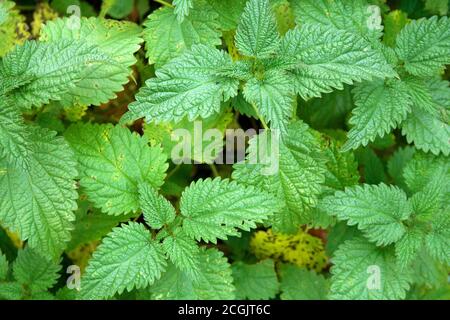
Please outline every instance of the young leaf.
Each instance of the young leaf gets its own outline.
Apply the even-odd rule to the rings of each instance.
[[[104,240],[94,253],[84,274],[81,281],[81,289],[80,294],[82,299],[100,299],[109,298],[117,293],[121,294],[125,290],[130,291],[135,288],[140,289],[145,288],[153,283],[156,279],[160,278],[161,273],[165,271],[166,263],[160,245],[153,240],[151,234],[142,224],[131,222],[114,229]]]
[[[142,117],[146,117],[147,122],[179,121],[186,116],[191,122],[198,117],[206,118],[220,111],[221,103],[236,95],[239,81],[224,75],[220,72],[233,66],[230,57],[222,51],[202,45],[194,45],[191,50],[167,64],[156,72],[157,78],[149,79],[136,97],[137,101],[129,105],[129,112],[122,121],[133,120]]]
[[[157,68],[162,66],[172,59],[179,56],[196,44],[202,44],[210,47],[214,47],[221,44],[219,28],[217,20],[218,14],[204,1],[198,1],[193,9],[189,11],[189,16],[183,18],[182,22],[177,21],[180,17],[177,13],[177,7],[174,9],[167,7],[160,8],[152,13],[144,24],[145,28],[143,35],[145,41],[146,53],[150,63],[155,63]]]
[[[411,272],[407,269],[401,272],[396,266],[396,261],[394,253],[391,247],[383,248],[379,248],[374,245],[363,238],[358,237],[347,241],[338,248],[332,260],[333,265],[331,269],[331,289],[330,298],[333,299],[357,300],[404,299],[412,281]]]
[[[240,19],[236,34],[236,46],[240,52],[244,55],[257,58],[268,58],[276,52],[280,40],[275,19],[268,0],[249,0]]]
[[[428,19],[423,18],[418,20],[414,20],[405,26],[397,38],[397,45],[396,49],[399,57],[404,63],[406,70],[413,75],[422,76],[432,76],[440,72],[446,64],[450,64],[450,19],[446,17],[439,18],[435,16]]]
[[[74,179],[77,177],[76,165],[73,154],[66,142],[61,137],[55,137],[55,133],[35,127],[28,127],[29,131],[31,150],[27,160],[29,165],[27,169],[0,158],[0,167],[5,168],[4,174],[0,174],[0,222],[5,226],[14,231],[19,233],[21,240],[28,240],[28,245],[44,256],[54,258],[58,257],[70,238],[74,216],[73,212],[76,208],[75,200],[78,196]]]
[[[66,131],[65,136],[75,153],[77,159],[81,178],[80,183],[90,200],[104,212],[113,215],[119,215],[137,211],[140,207],[139,202],[138,185],[142,182],[147,182],[154,188],[158,189],[163,183],[168,166],[165,156],[159,147],[149,147],[145,139],[123,127],[109,125],[77,124],[72,126]]]
[[[234,282],[236,289],[236,299],[262,300],[266,300],[275,298],[279,287],[277,276],[275,269],[274,261],[267,259],[255,264],[246,264],[242,262],[235,262],[232,267]]]
[[[165,225],[170,224],[175,218],[176,212],[171,203],[162,196],[158,194],[156,190],[148,183],[142,183],[138,185],[139,195],[140,208],[142,209],[146,223],[154,229],[161,229]]]
[[[405,269],[413,262],[424,243],[424,239],[425,235],[424,231],[420,228],[412,226],[414,227],[408,229],[401,239],[395,244],[395,254],[400,268]]]
[[[406,119],[407,115],[411,110],[411,101],[406,87],[401,81],[397,80],[386,82],[380,80],[378,81],[368,82],[357,86],[353,92],[355,99],[356,108],[352,111],[352,116],[349,121],[353,126],[348,134],[349,141],[343,146],[343,151],[347,151],[351,149],[355,149],[361,146],[366,146],[369,142],[373,142],[378,136],[382,137],[398,126],[402,121]]]
[[[319,275],[313,271],[288,264],[283,264],[280,271],[281,275],[281,281],[280,285],[281,291],[281,300],[326,300],[327,298],[329,287],[328,281],[321,275]]]
[[[393,186],[390,187],[384,184],[376,186],[371,185],[357,186],[346,188],[345,192],[339,191],[333,196],[325,198],[320,202],[321,208],[332,215],[336,215],[339,220],[347,220],[349,225],[358,225],[358,227],[371,242],[375,242],[379,246],[383,246],[398,241],[406,231],[406,226],[401,222],[408,219],[412,212],[412,207],[403,191]]]
[[[293,30],[288,31],[281,44],[279,55],[291,71],[294,79],[295,90],[302,98],[306,100],[312,97],[320,97],[321,93],[328,93],[335,89],[343,90],[344,84],[350,84],[364,80],[370,80],[374,77],[381,78],[394,76],[395,72],[379,51],[372,49],[369,43],[355,35],[341,30],[327,28],[317,24],[305,24]]]
[[[183,22],[184,18],[189,15],[194,5],[194,1],[192,0],[173,0],[173,5],[175,6],[174,13],[176,14],[177,18],[180,23]]]
[[[213,180],[209,179],[196,181],[183,192],[180,205],[181,213],[184,216],[183,227],[184,232],[193,238],[210,242],[216,243],[218,239],[227,239],[227,236],[235,236],[239,235],[238,228],[248,232],[251,228],[256,228],[256,223],[262,223],[277,210],[277,201],[269,194],[253,187],[245,187],[236,183],[217,178]]]

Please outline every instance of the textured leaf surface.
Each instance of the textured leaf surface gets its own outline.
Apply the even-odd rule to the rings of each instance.
[[[73,26],[68,28],[70,21],[66,18],[48,22],[42,30],[40,40],[51,43],[65,40],[82,42],[99,49],[98,50],[109,59],[109,63],[96,68],[83,68],[81,79],[76,88],[69,90],[68,94],[63,97],[63,103],[70,106],[76,103],[86,105],[99,105],[108,101],[116,97],[115,93],[122,91],[131,73],[131,67],[136,61],[134,54],[140,47],[140,43],[144,40],[140,37],[141,29],[137,25],[129,22],[109,20],[92,17],[93,18],[81,18],[79,29]]]
[[[183,271],[188,274],[193,278],[198,278],[200,270],[199,263],[199,248],[196,242],[190,237],[181,231],[169,236],[164,240],[163,244],[163,248],[166,253],[172,262],[179,270]]]
[[[428,19],[423,18],[411,22],[401,31],[397,39],[397,52],[400,59],[404,61],[406,70],[412,74],[420,76],[429,76],[438,73],[446,64],[450,64],[450,19],[446,17],[439,18],[435,16]]]
[[[179,56],[196,44],[202,44],[210,47],[214,47],[221,44],[219,26],[217,21],[218,15],[205,1],[198,1],[193,9],[189,11],[189,16],[185,17],[182,22],[179,22],[179,17],[176,6],[175,9],[164,7],[151,13],[144,24],[145,28],[143,35],[145,42],[147,55],[150,63],[155,63],[158,68],[174,58]]]
[[[126,289],[130,291],[135,288],[140,289],[144,288],[152,284],[156,279],[160,278],[161,273],[165,271],[166,263],[160,245],[152,240],[150,232],[140,223],[131,222],[121,227],[114,229],[104,240],[94,253],[84,274],[81,281],[81,289],[80,294],[83,299],[99,299],[112,297],[115,293],[121,293]]]
[[[221,30],[225,31],[229,31],[235,29],[238,25],[240,17],[244,10],[247,0],[230,0],[226,1],[220,0],[209,0],[209,3],[212,7],[218,14],[218,21]]]
[[[27,160],[29,164],[27,170],[3,159],[0,160],[0,166],[2,170],[0,174],[0,220],[3,225],[14,231],[19,233],[21,240],[28,240],[28,245],[43,255],[55,258],[61,253],[70,237],[74,216],[73,212],[76,208],[75,200],[78,196],[75,187],[75,179],[77,175],[76,166],[73,154],[66,142],[61,137],[55,137],[55,133],[46,130],[33,127],[29,127],[31,148],[31,152]]]
[[[236,34],[236,46],[243,55],[260,58],[266,58],[274,54],[280,41],[275,18],[270,7],[269,0],[249,0],[240,19]]]
[[[167,64],[156,72],[157,78],[149,79],[136,97],[137,101],[129,105],[130,112],[125,115],[125,120],[136,119],[142,117],[146,117],[147,122],[179,121],[186,116],[191,121],[199,117],[206,118],[220,111],[221,102],[227,100],[237,94],[239,81],[223,75],[221,71],[232,66],[231,58],[222,51],[202,45],[196,45],[189,51]]]
[[[176,6],[175,7],[174,11],[177,16],[178,21],[182,22],[186,16],[188,16],[194,4],[194,0],[174,0],[172,4]]]
[[[408,201],[405,193],[396,187],[381,184],[377,186],[371,185],[357,186],[346,188],[344,192],[340,191],[336,192],[334,196],[328,197],[321,201],[321,208],[330,214],[335,215],[341,220],[347,220],[349,225],[358,225],[368,239],[378,245],[386,245],[394,242],[400,239],[405,232],[406,228],[401,221],[408,219],[412,212],[412,206]]]
[[[174,219],[176,214],[175,210],[169,201],[162,196],[158,194],[156,190],[148,183],[142,183],[138,185],[139,191],[139,196],[140,206],[143,212],[146,223],[150,226],[155,229],[159,229],[166,225],[171,223]]]
[[[163,183],[168,166],[165,156],[159,147],[149,147],[145,139],[123,127],[109,125],[77,124],[72,126],[66,131],[65,136],[77,157],[81,180],[81,185],[91,201],[104,212],[114,215],[124,214],[138,210],[139,204],[138,185],[142,182],[147,182],[154,188],[158,189]]]
[[[185,218],[183,222],[183,230],[190,236],[198,240],[216,243],[217,239],[227,239],[227,236],[235,236],[239,235],[238,228],[248,232],[252,228],[256,228],[256,223],[262,223],[276,211],[277,207],[277,203],[273,196],[267,193],[252,187],[245,187],[236,183],[218,178],[213,180],[209,179],[197,181],[184,191],[182,195],[180,207],[182,214]]]
[[[277,294],[279,285],[273,260],[264,260],[256,264],[246,264],[242,262],[237,262],[232,265],[234,284],[236,288],[236,299],[263,300],[273,299]]]
[[[281,281],[280,285],[281,289],[281,300],[326,300],[329,288],[328,281],[321,275],[316,274],[314,271],[309,270],[288,264],[283,264],[280,271],[281,275]]]
[[[333,266],[331,269],[332,276],[331,281],[331,290],[330,299],[361,300],[370,300],[391,299],[396,300],[405,298],[407,289],[409,289],[411,280],[411,273],[407,270],[400,272],[396,266],[395,256],[392,248],[378,248],[373,244],[362,238],[357,238],[347,241],[337,249],[332,260]],[[379,277],[380,282],[378,287],[374,277]]]
[[[383,78],[393,76],[394,72],[380,52],[371,48],[369,43],[355,35],[344,31],[325,27],[317,24],[306,24],[287,33],[281,44],[280,55],[286,64],[290,65],[295,82],[295,89],[304,100],[313,97],[318,97],[323,93],[328,93],[335,89],[343,90],[343,84],[350,84],[364,80],[370,80],[374,77]]]

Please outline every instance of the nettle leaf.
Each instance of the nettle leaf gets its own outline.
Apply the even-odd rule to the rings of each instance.
[[[235,298],[232,274],[231,268],[222,252],[214,248],[207,249],[201,248],[198,255],[200,273],[199,277],[193,280],[187,272],[179,271],[174,265],[170,264],[160,280],[146,290],[150,299],[165,300],[230,300]]]
[[[399,80],[394,80],[386,82],[382,80],[363,83],[357,86],[353,91],[356,107],[352,112],[352,116],[348,122],[353,126],[348,134],[348,140],[342,149],[345,151],[352,149],[356,149],[360,146],[366,146],[369,142],[373,142],[378,136],[382,137],[400,124],[407,116],[411,109],[412,102],[409,96],[407,87]]]
[[[97,208],[101,208],[103,212],[113,215],[117,215],[135,212],[140,208],[138,188],[139,183],[148,182],[153,188],[158,189],[163,183],[168,166],[166,157],[159,147],[148,147],[146,139],[124,127],[108,125],[84,124],[77,124],[72,126],[66,131],[65,136],[76,155],[80,176],[80,183],[84,191]]]
[[[189,15],[185,17],[179,22],[180,16],[177,12],[177,8],[163,7],[150,14],[144,24],[145,28],[143,35],[145,40],[146,54],[151,64],[155,63],[158,68],[162,66],[172,59],[179,56],[196,44],[202,44],[210,47],[214,47],[221,44],[219,26],[217,19],[219,15],[211,8],[209,4],[203,1],[195,1],[195,7],[189,11]]]
[[[190,10],[192,9],[194,5],[194,1],[192,0],[174,0],[173,3],[175,7],[174,11],[177,16],[178,21],[181,22],[185,19],[184,18],[190,14]]]
[[[234,282],[236,289],[236,299],[262,300],[274,299],[279,289],[279,285],[275,268],[274,261],[269,259],[255,264],[246,264],[240,261],[233,263],[232,267]]]
[[[114,67],[114,62],[106,55],[96,48],[78,40],[68,40],[64,39],[50,43],[28,41],[22,46],[17,46],[6,56],[0,62],[0,88],[11,97],[12,102],[18,107],[24,108],[39,107],[53,100],[61,100],[72,88],[76,91],[81,89],[80,83],[85,73],[92,73],[96,70],[110,65]]]
[[[370,8],[366,0],[355,0],[350,2],[343,0],[329,1],[331,0],[293,0],[292,5],[296,19],[298,25],[311,23],[312,24],[319,24],[329,28],[334,28],[346,31],[368,39],[375,40],[381,37],[382,31],[381,18],[380,11],[377,11],[374,7]]]
[[[281,300],[326,300],[327,298],[329,287],[328,281],[321,275],[319,275],[313,271],[302,268],[289,264],[283,264],[280,271],[281,277],[281,281],[280,285],[281,291]]]
[[[73,25],[73,21],[66,18],[49,21],[42,30],[40,40],[50,43],[58,42],[64,40],[83,42],[90,46],[94,46],[100,52],[108,58],[109,63],[95,68],[83,68],[80,81],[76,88],[70,89],[68,93],[64,96],[62,101],[64,105],[70,106],[76,103],[86,105],[99,105],[108,101],[116,97],[116,93],[123,90],[123,86],[128,82],[131,75],[131,67],[136,61],[134,53],[140,49],[140,43],[144,41],[140,36],[141,31],[140,27],[133,23],[124,21],[109,20],[92,17],[90,18],[81,18],[79,27]]]
[[[209,0],[209,3],[214,10],[218,13],[218,22],[220,26],[220,30],[227,31],[233,30],[237,28],[240,17],[243,12],[246,5],[247,0],[230,0],[226,1],[220,0]]]
[[[445,119],[441,119],[441,115],[435,112],[433,113],[428,112],[413,104],[412,111],[402,124],[402,134],[406,136],[408,143],[414,143],[415,147],[426,152],[430,152],[436,155],[443,154],[447,156],[450,154],[450,126]]]
[[[395,254],[397,258],[398,264],[402,269],[406,268],[413,262],[424,243],[425,232],[420,228],[414,226],[408,229],[401,239],[395,244]]]
[[[412,281],[411,273],[408,269],[401,271],[397,268],[393,247],[379,248],[361,237],[357,237],[347,241],[338,248],[332,259],[333,265],[331,269],[331,288],[330,299],[361,300],[393,300],[404,299]]]
[[[236,34],[236,46],[240,52],[244,55],[257,58],[265,58],[269,57],[275,53],[278,47],[279,41],[280,41],[275,18],[268,0],[249,0],[240,19]]]
[[[28,247],[19,251],[16,259],[13,265],[13,274],[16,281],[23,286],[29,289],[33,294],[45,292],[55,284],[60,275],[58,274],[61,269],[60,265],[41,256],[37,251]]]
[[[294,101],[293,89],[290,78],[281,72],[273,71],[275,72],[265,72],[263,79],[254,78],[250,79],[245,85],[243,93],[246,100],[256,105],[262,117],[268,121],[272,129],[279,129],[282,133],[286,133],[287,127],[293,113]]]
[[[26,159],[28,164],[26,169],[14,163],[9,162],[4,158],[0,160],[0,168],[2,168],[0,175],[0,220],[3,225],[20,235],[21,240],[28,240],[28,245],[42,254],[54,258],[58,257],[70,238],[70,232],[73,228],[74,212],[77,206],[75,200],[78,196],[76,189],[75,180],[77,173],[73,154],[66,142],[61,137],[55,137],[55,133],[35,127],[28,127],[30,140],[31,151]]]
[[[399,240],[406,231],[406,227],[402,222],[409,218],[412,212],[412,207],[410,202],[408,201],[405,193],[396,187],[382,184],[377,186],[373,185],[354,186],[346,188],[344,192],[340,191],[336,192],[334,196],[327,197],[320,202],[321,209],[332,215],[336,215],[339,220],[346,220],[349,225],[357,225],[358,227],[371,242],[375,242],[379,246],[387,245]]]
[[[308,223],[309,217],[308,211],[315,206],[322,191],[322,184],[325,180],[326,167],[324,158],[321,154],[320,143],[304,123],[299,121],[289,125],[287,133],[280,142],[273,145],[270,139],[267,135],[267,131],[251,139],[246,162],[239,163],[234,166],[233,178],[246,185],[256,186],[276,196],[282,206],[273,217],[271,222],[276,230],[287,233],[297,232],[299,224]],[[270,159],[259,158],[258,154],[265,141],[274,150],[268,149],[262,153],[268,152]],[[251,159],[259,159],[258,164],[251,163]]]
[[[446,17],[439,18],[435,16],[428,19],[423,18],[418,20],[414,20],[404,27],[397,38],[397,45],[396,50],[399,57],[404,63],[406,70],[413,75],[422,76],[431,76],[439,73],[445,65],[450,64],[450,19]]]
[[[401,187],[406,190],[405,182],[403,176],[403,172],[406,165],[413,157],[416,151],[413,147],[409,146],[397,149],[388,161],[387,166],[389,174],[393,179],[396,185]]]
[[[425,246],[429,254],[434,258],[447,265],[450,265],[450,216],[448,212],[448,206],[444,211],[440,212],[431,223],[431,230],[429,234],[425,237]]]
[[[378,51],[371,48],[369,42],[351,33],[344,31],[325,27],[318,24],[305,24],[295,29],[288,31],[281,44],[279,55],[291,71],[296,91],[302,98],[306,100],[312,97],[320,97],[321,93],[328,93],[335,89],[343,90],[345,84],[350,84],[364,80],[370,80],[374,77],[378,78],[393,77],[395,73],[382,54]]]
[[[159,195],[157,191],[148,183],[142,183],[138,185],[139,194],[140,208],[142,209],[146,223],[154,229],[161,229],[165,225],[170,224],[175,218],[176,214],[175,209],[168,200],[166,200],[163,196]]]
[[[125,290],[130,291],[135,288],[138,289],[146,288],[157,280],[165,270],[166,264],[164,256],[162,252],[160,244],[153,240],[150,232],[141,224],[133,222],[129,223],[114,229],[104,240],[94,253],[84,274],[81,280],[81,285],[80,298],[85,299],[100,299],[112,297],[117,293],[121,294]]]
[[[191,50],[167,64],[156,72],[156,78],[149,79],[136,97],[137,101],[129,105],[129,112],[121,121],[125,121],[145,117],[147,122],[181,121],[186,115],[190,122],[199,117],[206,118],[220,111],[221,103],[236,95],[238,89],[239,81],[222,74],[224,70],[232,67],[232,60],[225,52],[202,45],[194,45]]]
[[[199,248],[196,242],[190,236],[186,234],[182,231],[179,231],[165,238],[162,246],[167,255],[174,265],[180,270],[188,274],[193,278],[199,278],[199,272],[201,272],[199,264]]]
[[[248,231],[253,228],[256,228],[256,223],[261,223],[267,220],[277,209],[277,202],[273,196],[265,192],[252,187],[246,187],[235,182],[218,178],[213,179],[200,180],[193,183],[183,192],[180,205],[181,214],[184,216],[183,225],[183,231],[194,239],[216,243],[218,239],[227,239],[228,236],[237,236],[240,234],[237,229]]]

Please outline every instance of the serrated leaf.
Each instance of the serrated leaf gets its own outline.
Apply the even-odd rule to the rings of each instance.
[[[23,294],[23,289],[21,285],[19,283],[15,282],[3,282],[5,283],[0,283],[0,298],[1,298],[9,300],[19,300],[22,298]]]
[[[397,149],[390,159],[388,161],[387,166],[389,175],[393,178],[395,183],[399,186],[405,189],[405,184],[403,176],[403,172],[404,168],[408,162],[412,159],[416,150],[410,146],[405,147]]]
[[[169,201],[162,196],[158,194],[156,190],[148,183],[140,183],[138,187],[139,193],[139,198],[140,208],[142,209],[146,223],[154,229],[161,229],[165,225],[170,224],[175,218],[176,213],[174,208]]]
[[[402,60],[407,71],[413,75],[422,76],[431,76],[439,73],[446,64],[450,64],[450,19],[446,17],[439,18],[435,16],[428,19],[423,18],[418,20],[413,21],[404,27],[397,38],[397,44],[396,48],[398,56]]]
[[[325,180],[326,167],[324,159],[321,154],[319,141],[312,134],[306,124],[299,121],[289,125],[287,133],[279,144],[280,149],[267,149],[270,159],[260,159],[259,164],[250,163],[250,159],[258,159],[259,147],[266,142],[273,148],[279,146],[272,143],[266,132],[250,140],[250,145],[248,151],[247,162],[234,165],[233,178],[246,185],[255,186],[273,194],[280,201],[281,207],[271,220],[275,230],[287,233],[297,232],[299,224],[306,223],[309,216],[307,212],[317,204],[319,195],[322,191],[322,184]]]
[[[287,68],[291,70],[296,92],[305,100],[314,97],[320,97],[321,93],[328,93],[335,89],[343,90],[345,84],[351,84],[365,80],[370,80],[374,77],[381,78],[394,76],[396,74],[380,52],[371,48],[369,43],[353,34],[340,30],[324,27],[318,24],[305,24],[295,29],[288,31],[282,42],[279,54]]]
[[[173,0],[173,5],[175,6],[174,13],[176,14],[177,18],[180,23],[183,22],[184,18],[189,15],[192,8],[193,8],[194,4],[193,0]]]
[[[347,220],[349,225],[358,225],[358,227],[370,241],[382,246],[398,241],[406,231],[406,227],[402,222],[409,218],[412,212],[412,207],[403,191],[395,187],[381,184],[377,186],[371,185],[356,186],[346,188],[344,192],[340,191],[336,192],[334,196],[327,197],[320,202],[321,209],[332,215],[336,215],[339,220]]]
[[[363,238],[358,237],[347,241],[337,249],[332,260],[333,265],[331,269],[331,288],[330,299],[361,300],[393,300],[404,299],[409,288],[412,279],[410,270],[400,271],[397,267],[394,253],[391,247],[383,248],[379,248],[374,245]]]
[[[140,208],[139,203],[138,184],[146,181],[154,188],[158,189],[163,183],[168,166],[165,156],[159,147],[149,147],[145,138],[131,132],[126,128],[118,126],[87,124],[77,124],[72,126],[66,131],[65,136],[75,153],[78,163],[81,178],[80,183],[88,197],[96,207],[101,208],[103,212],[113,215],[117,215],[135,212]]]
[[[190,49],[193,45],[200,44],[211,47],[217,46],[221,44],[219,26],[217,21],[218,15],[204,0],[196,2],[195,8],[189,11],[189,16],[183,17],[183,21],[179,22],[180,17],[177,13],[177,7],[173,8],[165,7],[158,9],[148,16],[147,20],[144,24],[145,28],[143,35],[145,42],[146,50],[146,54],[151,64],[156,64],[157,69],[162,66],[172,59],[177,57],[186,51]]]
[[[353,91],[356,107],[352,112],[352,116],[348,122],[353,126],[348,134],[348,142],[343,146],[343,151],[347,151],[351,149],[355,149],[362,145],[365,146],[370,142],[374,142],[377,137],[382,137],[397,127],[407,116],[411,109],[412,102],[406,86],[400,80],[395,80],[387,82],[380,80],[378,81],[366,82],[355,87]]]
[[[190,122],[199,117],[206,118],[220,111],[221,103],[236,95],[238,89],[239,81],[224,75],[222,71],[233,66],[231,59],[225,52],[202,45],[194,45],[191,50],[167,64],[156,72],[157,78],[149,79],[136,97],[137,101],[129,105],[129,112],[121,121],[126,121],[145,117],[147,122],[156,122],[173,121],[178,122],[186,116]]]
[[[151,234],[142,224],[131,222],[115,229],[106,237],[94,253],[84,274],[81,280],[81,285],[80,298],[85,299],[102,299],[111,297],[117,293],[121,294],[124,290],[141,289],[145,288],[153,283],[158,279],[165,270],[166,264],[160,245],[153,240]]]
[[[255,264],[246,264],[240,261],[233,263],[232,267],[234,282],[236,289],[236,299],[262,300],[266,300],[275,298],[279,288],[277,276],[275,269],[274,260],[267,259]]]
[[[450,265],[450,216],[447,207],[447,211],[443,211],[435,217],[431,224],[431,230],[429,234],[425,237],[425,245],[429,254],[434,258],[447,265]]]
[[[76,91],[81,89],[80,83],[84,75],[100,68],[104,68],[115,64],[110,58],[99,50],[79,40],[69,40],[63,39],[49,43],[28,41],[22,46],[18,46],[0,61],[0,88],[9,95],[16,106],[23,108],[39,107],[53,100],[60,100],[72,89]]]
[[[221,0],[209,0],[209,3],[214,10],[218,13],[218,21],[221,30],[226,31],[234,30],[238,25],[239,20],[242,13],[245,7],[247,0],[229,0],[225,1]]]
[[[234,293],[235,289],[232,283],[233,281],[231,269],[223,253],[214,248],[210,249],[202,248],[199,254],[199,261],[200,277],[194,280],[186,273],[178,270],[173,264],[169,264],[167,271],[163,274],[162,278],[149,288],[147,290],[151,299],[162,300],[230,300],[235,298]]]
[[[239,236],[238,229],[246,231],[256,227],[256,223],[261,223],[267,220],[277,209],[277,202],[272,195],[252,187],[246,187],[235,182],[217,178],[213,180],[209,179],[197,181],[193,183],[183,192],[180,205],[181,214],[184,216],[183,225],[183,230],[189,236],[198,240],[216,243],[218,239],[227,239],[228,236]]]
[[[0,159],[0,167],[2,171],[0,175],[0,220],[3,225],[14,231],[19,233],[21,240],[28,240],[28,245],[45,256],[56,258],[61,253],[70,237],[70,232],[73,227],[74,216],[73,212],[76,208],[75,199],[78,197],[74,180],[77,175],[76,166],[73,154],[66,142],[60,137],[55,137],[55,133],[35,127],[29,127],[31,151],[27,160],[29,164],[27,169],[9,162],[4,159]]]
[[[199,263],[199,249],[197,243],[190,237],[183,232],[178,231],[174,234],[170,235],[164,239],[162,247],[174,265],[180,270],[188,274],[195,280],[199,275],[200,270]]]
[[[265,58],[269,57],[275,53],[278,47],[279,41],[280,41],[275,18],[268,0],[249,0],[240,19],[236,34],[236,46],[243,55],[259,58]]]
[[[377,15],[377,9],[370,8],[366,0],[354,0],[350,2],[343,0],[294,0],[292,4],[297,24],[319,24],[328,28],[334,28],[346,31],[367,39],[376,40],[382,35],[381,15]]]
[[[283,264],[280,271],[281,277],[280,290],[281,288],[281,300],[326,300],[329,288],[328,281],[321,275],[319,275],[313,271],[288,264]]]
[[[414,260],[424,243],[425,232],[421,228],[413,227],[408,229],[401,239],[395,244],[395,254],[397,258],[399,267],[403,269],[408,267]]]
[[[43,257],[36,251],[27,247],[26,249],[20,250],[12,268],[14,277],[17,282],[26,287],[33,293],[45,292],[55,284],[60,275],[58,274],[61,269],[60,265],[49,260]]]
[[[134,53],[140,49],[140,44],[143,40],[140,36],[141,30],[139,26],[130,22],[102,19],[93,17],[91,18],[80,18],[79,25],[74,25],[69,18],[57,19],[58,20],[48,22],[42,30],[40,40],[50,43],[59,42],[65,40],[83,42],[90,46],[97,48],[99,52],[108,58],[109,63],[104,65],[98,66],[93,69],[84,67],[82,71],[81,78],[76,88],[70,89],[68,93],[64,95],[62,102],[65,106],[70,106],[74,104],[91,105],[99,105],[108,101],[116,97],[116,93],[122,91],[124,86],[129,80],[131,73],[131,67],[136,61]]]

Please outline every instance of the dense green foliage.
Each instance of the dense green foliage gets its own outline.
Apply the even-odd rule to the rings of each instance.
[[[450,94],[448,66],[450,62],[450,25],[448,0],[247,0],[99,1],[65,0],[43,1],[33,7],[26,1],[0,0],[0,299],[450,299],[448,276],[450,268]],[[261,129],[241,147],[244,159],[233,164],[217,162],[202,150],[223,147],[229,136],[227,129]],[[189,163],[179,163],[175,151],[180,130],[193,136],[195,141],[187,147]],[[198,122],[204,131],[215,128],[219,138],[198,142]],[[267,160],[276,161],[276,167],[268,168]]]

